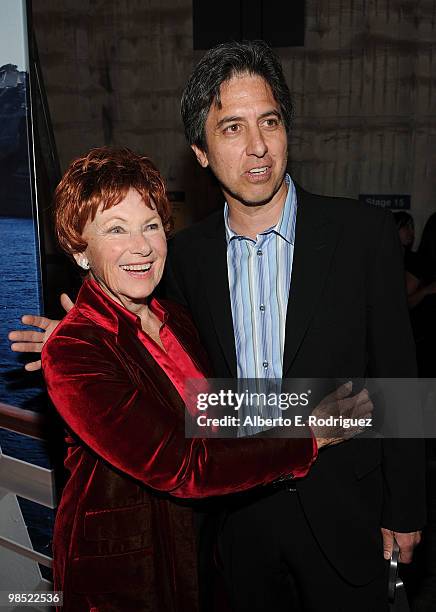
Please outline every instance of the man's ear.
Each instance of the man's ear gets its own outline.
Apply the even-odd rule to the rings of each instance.
[[[198,146],[194,144],[190,146],[194,152],[197,159],[197,160],[202,167],[205,168],[209,165],[208,158],[206,152],[198,147]]]

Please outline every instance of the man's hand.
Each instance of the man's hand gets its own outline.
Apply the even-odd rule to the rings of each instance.
[[[24,330],[15,330],[10,332],[8,336],[9,340],[14,341],[11,345],[11,350],[17,352],[29,352],[40,353],[44,344],[59,323],[58,321],[35,315],[24,315],[21,320],[23,324],[39,328],[44,331]],[[74,304],[66,294],[62,294],[60,300],[62,306],[67,313],[72,308]],[[28,371],[38,371],[41,367],[41,360],[26,363],[25,368]]]
[[[406,533],[396,532],[381,527],[383,542],[384,557],[387,561],[391,558],[395,539],[400,549],[399,562],[406,564],[411,563],[414,549],[421,541],[421,531],[418,531]]]

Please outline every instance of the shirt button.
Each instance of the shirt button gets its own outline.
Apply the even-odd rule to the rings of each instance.
[[[269,365],[267,361],[264,361],[263,364],[263,366],[265,369],[268,368],[268,364]]]
[[[260,249],[257,250],[257,255],[260,256],[264,255],[263,254],[262,250]]]
[[[260,311],[263,312],[265,311],[265,307],[264,304],[261,304],[260,307]]]

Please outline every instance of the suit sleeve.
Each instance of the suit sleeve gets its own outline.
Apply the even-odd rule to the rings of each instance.
[[[406,294],[401,248],[397,232],[391,213],[386,211],[380,224],[371,267],[368,278],[370,296],[367,310],[368,324],[369,376],[375,378],[417,378],[414,342],[411,329]],[[383,441],[384,502],[383,506],[382,527],[401,532],[408,532],[421,529],[425,523],[425,448],[423,439],[390,438]],[[416,419],[420,418],[419,398],[412,395],[410,410],[416,411]]]
[[[316,442],[312,438],[292,439],[185,439],[184,414],[178,414],[167,398],[163,397],[157,388],[136,384],[114,355],[113,347],[102,338],[77,326],[71,335],[61,331],[47,342],[42,353],[43,369],[49,394],[58,411],[70,430],[90,449],[115,468],[157,490],[167,492],[177,497],[196,498],[238,492],[282,478],[305,476],[316,455]]]

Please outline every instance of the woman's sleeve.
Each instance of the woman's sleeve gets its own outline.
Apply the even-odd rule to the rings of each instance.
[[[305,476],[316,456],[318,448],[313,437],[285,439],[242,438],[236,439],[191,439],[185,437],[184,417],[178,418],[158,389],[150,392],[135,384],[117,360],[110,345],[89,333],[80,340],[60,333],[49,339],[42,353],[43,369],[50,397],[67,426],[90,449],[114,467],[153,488],[179,497],[198,498],[241,491],[279,479]]]

